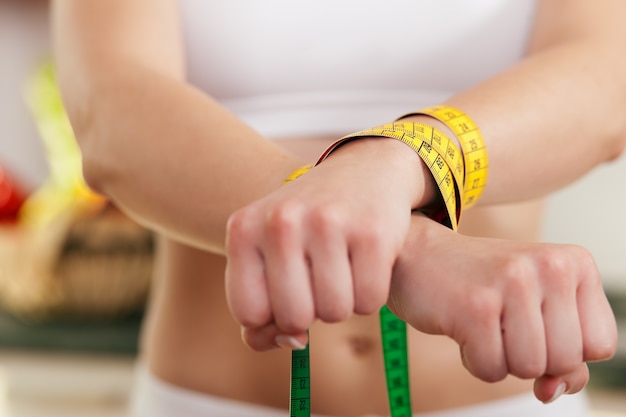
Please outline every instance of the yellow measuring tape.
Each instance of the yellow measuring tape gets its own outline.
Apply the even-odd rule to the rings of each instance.
[[[421,158],[431,172],[442,197],[444,208],[438,212],[427,213],[431,217],[456,231],[462,208],[474,205],[482,193],[486,184],[488,164],[485,144],[479,130],[470,118],[458,110],[447,106],[437,106],[409,114],[426,114],[443,122],[457,135],[463,151],[459,150],[455,143],[443,134],[427,124],[397,120],[398,121],[347,135],[331,145],[318,160],[316,165],[323,161],[329,154],[348,141],[366,137],[384,137],[400,140],[412,148]],[[410,417],[412,413],[409,383],[407,338],[406,333],[406,323],[399,319],[385,305],[380,312],[380,322],[383,350],[383,356],[391,417]],[[305,349],[292,351],[290,403],[290,417],[310,417],[310,375],[309,344]],[[311,169],[313,165],[307,165],[295,171],[286,179],[285,183],[292,181]]]
[[[383,137],[396,139],[403,142],[412,148],[421,158],[430,170],[442,196],[445,207],[445,224],[456,231],[461,212],[461,199],[456,197],[461,195],[464,172],[464,165],[461,152],[453,141],[431,126],[421,123],[397,121],[395,122],[364,130],[347,135],[331,145],[322,155],[318,161],[318,164],[337,148],[351,140],[367,137]]]
[[[488,164],[488,157],[484,139],[478,127],[471,118],[461,111],[449,106],[440,105],[426,108],[421,110],[404,115],[400,119],[419,114],[427,115],[439,120],[448,126],[459,140],[464,157],[465,173],[463,196],[463,207],[468,208],[476,204],[483,192],[487,182]]]

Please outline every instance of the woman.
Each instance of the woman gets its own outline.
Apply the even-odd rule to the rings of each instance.
[[[585,361],[610,358],[615,348],[615,326],[593,261],[581,248],[524,243],[537,237],[541,203],[534,201],[623,152],[625,121],[606,116],[626,107],[619,90],[626,84],[625,58],[616,53],[625,39],[618,11],[626,6],[615,0],[602,9],[583,0],[524,2],[383,2],[218,2],[158,0],[150,2],[55,0],[53,10],[55,57],[68,111],[83,152],[85,175],[90,184],[143,224],[161,233],[158,274],[142,338],[143,378],[137,394],[136,415],[284,415],[288,401],[290,349],[303,347],[310,326],[313,412],[321,415],[352,416],[388,413],[376,312],[390,294],[390,307],[417,330],[410,333],[412,399],[415,411],[457,415],[524,414],[584,415],[584,397],[574,395],[547,408],[529,395],[535,378],[535,396],[545,402],[583,389],[588,377]],[[480,125],[489,151],[489,181],[478,207],[464,213],[461,236],[410,210],[435,203],[437,196],[427,170],[412,151],[399,142],[367,138],[349,143],[288,187],[282,181],[301,164],[314,161],[331,142],[344,134],[393,120],[409,112],[443,102],[466,112]],[[339,241],[341,251],[317,251],[310,264],[335,266],[309,278],[304,253],[312,253],[311,224],[306,201],[325,201],[342,208],[341,229],[316,245]],[[293,266],[304,294],[249,292],[250,264],[255,270],[257,288],[267,288],[264,279],[287,283]],[[279,251],[285,235],[294,239],[297,256],[278,256],[269,269],[265,262]],[[412,116],[412,121],[433,125],[454,137],[447,129],[426,116]],[[333,296],[325,307],[314,303],[326,294],[321,281]],[[255,350],[286,346],[260,354],[241,343],[240,325],[247,344]],[[285,207],[296,201],[298,210],[284,221]],[[474,238],[469,234],[514,239],[510,241]],[[228,253],[228,287],[223,281]],[[325,217],[318,225],[333,230]],[[331,279],[339,264],[341,279]],[[295,228],[285,234],[284,223]]]

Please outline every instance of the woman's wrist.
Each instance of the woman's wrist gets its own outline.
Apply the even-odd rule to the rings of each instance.
[[[397,120],[417,124],[412,118],[426,116],[434,119],[435,123],[443,124],[447,130],[453,133],[452,137],[456,141],[457,147],[463,155],[463,168],[462,181],[457,182],[462,186],[461,199],[461,207],[465,209],[476,204],[484,192],[487,181],[489,166],[487,151],[484,138],[478,126],[467,114],[457,108],[446,105],[436,105],[406,114]]]
[[[405,192],[412,209],[421,209],[432,205],[436,202],[438,194],[435,182],[429,169],[421,158],[407,145],[396,140],[378,137],[365,137],[358,140],[349,141],[334,150],[324,159],[324,164],[367,164],[369,173],[378,171],[382,175],[392,175],[396,183],[400,184],[405,188]]]

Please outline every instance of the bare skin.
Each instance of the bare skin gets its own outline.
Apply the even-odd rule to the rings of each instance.
[[[615,326],[590,255],[579,248],[522,244],[537,230],[536,217],[528,217],[530,225],[514,233],[472,222],[468,212],[463,222],[477,233],[516,239],[508,242],[476,239],[453,234],[430,220],[411,216],[411,209],[428,204],[433,196],[432,183],[416,155],[393,141],[360,141],[342,148],[294,186],[280,187],[284,178],[304,161],[312,160],[295,147],[289,150],[260,136],[208,95],[186,82],[176,1],[167,0],[150,2],[59,0],[53,2],[56,56],[64,99],[83,154],[86,180],[135,219],[163,234],[160,275],[143,342],[147,361],[156,374],[171,382],[203,392],[281,407],[286,405],[288,352],[285,348],[258,355],[242,345],[238,325],[246,326],[245,341],[256,350],[275,348],[276,330],[301,339],[308,327],[319,345],[347,352],[340,377],[336,375],[338,355],[317,351],[315,394],[325,400],[315,404],[315,412],[349,416],[386,410],[379,365],[362,366],[365,360],[379,361],[376,320],[364,317],[386,303],[390,287],[393,306],[418,329],[455,339],[414,334],[413,358],[427,358],[447,352],[457,360],[451,375],[445,373],[451,361],[431,370],[413,368],[416,395],[427,392],[432,396],[414,401],[422,407],[439,407],[488,399],[529,389],[527,384],[506,375],[536,380],[535,395],[542,401],[549,400],[561,380],[570,392],[578,392],[588,380],[586,361],[606,359],[615,352]],[[539,198],[580,177],[595,166],[617,157],[624,148],[624,120],[606,115],[626,108],[621,86],[626,84],[623,50],[624,28],[617,12],[626,6],[617,0],[604,9],[585,1],[543,0],[526,58],[510,69],[451,98],[448,103],[471,114],[488,139],[491,177],[481,203],[490,205]],[[360,209],[360,218],[342,218],[343,233],[336,241],[362,247],[362,239],[350,239],[376,222],[379,228],[365,240],[382,251],[360,251],[363,261],[354,263],[367,277],[353,280],[367,295],[353,298],[346,251],[327,251],[313,263],[324,266],[330,260],[342,268],[343,275],[322,274],[326,284],[342,286],[338,303],[312,306],[315,297],[323,300],[330,292],[304,293],[305,308],[284,293],[281,279],[293,274],[270,274],[281,305],[270,312],[267,298],[250,289],[246,267],[264,271],[257,249],[271,257],[293,247],[263,232],[263,220],[274,207],[284,214],[284,202],[295,202],[306,211],[307,192],[326,196],[325,202]],[[436,254],[438,246],[457,249],[456,263],[437,256],[411,260],[419,246]],[[298,284],[310,287],[301,251],[297,257],[282,256],[281,260],[299,262]],[[409,303],[431,290],[447,302],[425,306],[431,300]],[[229,254],[230,286],[224,286],[224,258],[202,252]],[[478,289],[456,310],[459,288],[471,288]],[[438,266],[453,268],[433,282],[425,279]],[[356,401],[332,402],[338,388]],[[532,350],[520,350],[518,340],[532,339]],[[470,374],[484,381],[506,380],[497,385],[471,380]],[[467,387],[446,389],[467,377]],[[345,378],[372,386],[351,387]],[[435,393],[420,384],[434,385],[442,380]],[[305,215],[296,224],[311,228]],[[374,199],[364,194],[374,183]],[[550,140],[547,152],[534,152]],[[319,325],[319,321],[346,321],[331,325]],[[301,235],[296,240],[305,246],[311,243]],[[449,346],[448,350],[435,346],[434,341]],[[393,219],[393,228],[380,220]],[[494,222],[503,215],[486,216]],[[469,264],[478,274],[467,274]],[[591,137],[598,146],[586,146]],[[591,317],[601,326],[590,326]],[[384,273],[372,273],[371,265]],[[518,298],[516,288],[526,292]]]
[[[239,327],[230,314],[224,297],[224,277],[225,260],[222,256],[208,254],[171,241],[163,240],[161,250],[164,255],[141,341],[144,358],[152,371],[162,379],[193,390],[219,396],[281,408],[288,406],[290,349],[278,349],[260,353],[255,352],[242,343]],[[376,314],[368,316],[354,316],[345,322],[332,324],[316,322],[311,329],[312,396],[321,400],[312,402],[313,413],[342,416],[358,416],[370,413],[386,414],[387,406],[378,318]],[[478,403],[532,391],[532,381],[511,377],[497,384],[491,384],[475,378],[462,366],[457,343],[446,337],[429,335],[410,329],[409,334],[413,411],[429,411]],[[460,232],[475,235],[531,241],[538,239],[541,225],[542,201],[523,204],[476,208],[465,213]],[[315,160],[330,141],[322,138],[282,141],[280,145],[308,160]]]

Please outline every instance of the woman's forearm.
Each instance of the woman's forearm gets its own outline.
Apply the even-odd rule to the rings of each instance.
[[[517,201],[546,195],[573,182],[597,166],[618,157],[626,145],[626,119],[618,115],[626,113],[626,95],[616,93],[626,90],[626,61],[617,65],[608,65],[609,56],[594,61],[595,45],[582,42],[563,46],[532,56],[516,67],[480,85],[452,98],[449,103],[471,115],[483,133],[489,156],[489,178],[481,202],[485,204]]]
[[[85,176],[90,185],[107,196],[138,221],[170,236],[213,251],[223,252],[226,221],[234,210],[280,187],[281,180],[301,162],[265,139],[241,122],[212,99],[184,82],[183,55],[178,25],[176,1],[156,0],[149,5],[118,0],[103,2],[85,2],[81,0],[57,0],[53,3],[54,43],[58,77],[68,112],[83,154]]]
[[[126,77],[100,93],[94,107],[94,119],[88,130],[83,133],[83,146],[87,180],[116,201],[126,210],[158,230],[191,243],[217,251],[223,250],[225,224],[230,214],[238,208],[273,191],[299,162],[245,125],[207,96],[180,82],[155,74],[129,70]]]
[[[540,0],[534,33],[530,43],[528,57],[512,68],[450,99],[449,104],[462,109],[473,118],[484,134],[489,155],[489,180],[482,200],[483,204],[522,200],[547,194],[574,181],[595,167],[620,155],[626,145],[626,64],[626,31],[621,18],[626,11],[626,3],[619,1],[609,1],[601,5],[583,0]]]

